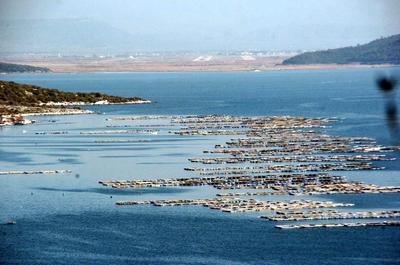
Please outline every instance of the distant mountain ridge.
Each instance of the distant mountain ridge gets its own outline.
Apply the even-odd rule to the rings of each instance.
[[[103,22],[90,19],[28,19],[26,20],[0,20],[0,30],[1,34],[0,43],[0,52],[5,53],[51,53],[72,54],[74,55],[100,53],[105,54],[117,51],[127,51],[132,50],[149,41],[146,36],[136,35],[135,36],[124,31],[113,27]]]
[[[400,64],[400,33],[389,37],[377,39],[366,44],[349,47],[312,52],[308,52],[297,55],[288,59],[284,60],[282,64],[287,65],[316,64],[348,64],[352,63],[369,64]]]

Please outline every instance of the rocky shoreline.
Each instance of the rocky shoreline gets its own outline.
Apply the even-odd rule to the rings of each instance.
[[[111,102],[107,100],[101,100],[103,101],[91,102],[78,101],[76,102],[49,102],[40,104],[40,106],[84,106],[103,105],[122,105],[141,104],[148,104],[153,103],[149,100],[141,100],[122,102]]]
[[[0,114],[0,126],[26,125],[36,123],[36,120],[28,119],[28,117],[33,116],[43,116],[64,115],[76,115],[93,114],[94,112],[90,110],[79,109],[63,108],[42,108],[40,111],[40,108],[36,108],[30,112],[30,109],[22,108],[20,113],[12,114]]]

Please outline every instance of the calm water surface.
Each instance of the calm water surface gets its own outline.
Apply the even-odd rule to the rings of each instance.
[[[217,191],[211,188],[173,188],[130,190],[114,190],[104,188],[96,182],[103,179],[156,178],[192,176],[182,169],[190,165],[187,158],[202,155],[202,151],[233,137],[231,136],[176,136],[168,133],[174,126],[159,126],[159,135],[81,135],[79,131],[112,129],[106,125],[132,125],[134,130],[145,124],[170,124],[164,120],[126,121],[105,120],[114,116],[137,115],[231,114],[236,115],[285,115],[317,117],[337,117],[341,120],[328,132],[339,135],[375,137],[380,144],[392,145],[383,116],[384,107],[382,95],[374,88],[374,81],[379,72],[372,69],[322,71],[291,71],[256,73],[135,73],[3,75],[1,79],[62,89],[68,91],[97,91],[120,96],[140,96],[156,102],[148,105],[102,106],[90,107],[102,114],[95,115],[39,117],[36,125],[0,128],[0,171],[15,170],[69,169],[73,174],[0,176],[0,223],[16,219],[16,226],[0,225],[0,263],[5,264],[400,264],[400,228],[375,228],[322,229],[285,231],[274,229],[275,223],[257,218],[258,214],[226,214],[201,207],[160,208],[147,206],[131,207],[115,207],[114,202],[120,200],[135,200],[213,197]],[[355,209],[400,209],[400,194],[364,194],[360,195],[333,195],[313,196],[312,199],[355,203]],[[349,179],[384,185],[400,185],[400,165],[397,161],[376,163],[388,167],[385,171],[344,173]],[[102,139],[127,139],[148,140],[142,143],[95,143]],[[34,133],[45,131],[69,131],[64,135],[39,135]],[[400,67],[383,70],[391,74],[400,75]],[[389,156],[400,158],[398,153]]]

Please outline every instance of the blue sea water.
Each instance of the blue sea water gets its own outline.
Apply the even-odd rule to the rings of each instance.
[[[168,133],[174,126],[156,126],[161,132],[157,135],[80,135],[79,131],[111,129],[106,125],[129,125],[139,129],[142,124],[169,124],[163,120],[129,121],[106,121],[110,117],[128,115],[175,115],[198,114],[267,115],[285,115],[317,117],[339,117],[339,122],[328,132],[339,135],[375,137],[380,144],[393,144],[384,117],[384,98],[375,86],[375,78],[382,73],[400,76],[400,68],[371,69],[219,73],[96,73],[74,74],[31,74],[3,75],[0,79],[33,84],[70,91],[89,92],[93,91],[122,96],[138,96],[152,100],[155,104],[99,106],[89,107],[102,114],[93,115],[38,117],[39,123],[35,125],[0,128],[0,171],[13,170],[69,169],[73,174],[41,175],[20,175],[0,176],[0,223],[16,219],[17,225],[0,225],[0,263],[5,264],[400,264],[400,229],[396,227],[299,230],[285,231],[274,229],[276,223],[257,218],[258,214],[227,214],[200,207],[179,207],[163,208],[147,206],[129,207],[117,207],[114,203],[119,200],[136,200],[190,198],[207,198],[217,193],[213,188],[174,188],[127,190],[116,190],[104,188],[96,182],[103,179],[153,178],[191,176],[182,169],[191,165],[186,158],[201,156],[203,151],[232,137],[220,136],[178,136]],[[400,209],[400,194],[362,194],[358,195],[330,195],[307,197],[313,199],[355,203],[355,209]],[[400,185],[400,166],[398,161],[375,163],[386,167],[386,171],[343,172],[349,179],[384,185]],[[100,139],[138,139],[149,141],[140,143],[95,143]],[[66,135],[34,134],[43,131],[69,131]],[[399,153],[391,153],[392,157],[400,158]],[[400,98],[397,93],[398,106]]]

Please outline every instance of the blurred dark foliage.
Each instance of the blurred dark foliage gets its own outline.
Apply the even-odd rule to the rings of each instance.
[[[396,85],[397,83],[395,78],[389,77],[381,77],[377,79],[378,88],[384,93],[385,100],[385,112],[387,124],[390,131],[391,135],[396,142],[400,142],[400,131],[397,112],[396,95]]]
[[[384,92],[388,92],[393,91],[396,85],[396,81],[395,79],[385,78],[379,78],[377,81],[379,88]]]

